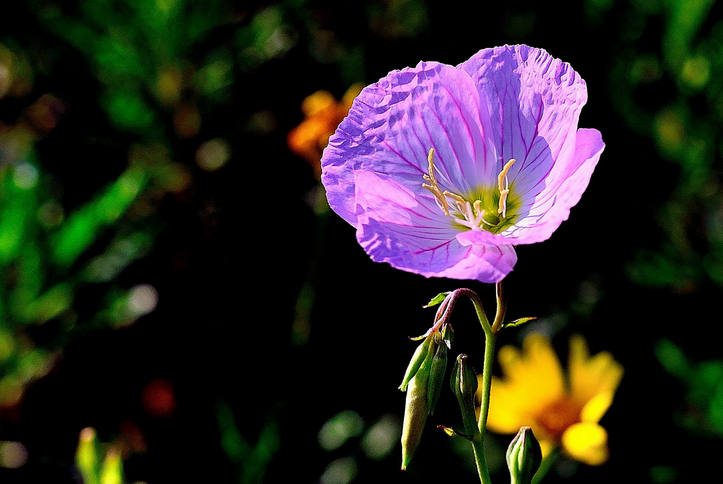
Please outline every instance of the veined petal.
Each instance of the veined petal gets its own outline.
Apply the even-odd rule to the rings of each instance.
[[[562,445],[565,451],[572,457],[589,465],[599,465],[605,462],[608,457],[607,442],[607,434],[604,428],[594,423],[578,423],[569,427],[564,433],[562,437]]]
[[[602,141],[600,132],[594,129],[579,129],[576,134],[574,155],[566,159],[560,158],[546,178],[544,189],[528,202],[529,206],[526,216],[517,221],[514,228],[507,233],[515,238],[516,244],[534,243],[546,240],[569,216],[571,207],[577,204],[588,184],[605,145]],[[523,199],[529,195],[523,194]]]
[[[566,63],[554,58],[544,50],[522,45],[514,45],[482,50],[460,65],[474,80],[480,92],[481,112],[488,117],[491,129],[486,132],[493,137],[502,164],[513,158],[517,160],[509,175],[513,184],[518,183],[521,191],[542,179],[559,157],[569,156],[574,148],[574,137],[580,111],[587,99],[587,92],[584,80]]]
[[[478,92],[471,78],[464,72],[452,66],[431,62],[420,62],[416,67],[392,72],[378,82],[365,88],[354,101],[348,115],[331,138],[322,158],[322,180],[326,188],[330,206],[349,223],[356,225],[354,201],[356,191],[354,173],[359,169],[392,176],[415,193],[424,193],[422,176],[428,172],[427,154],[434,147],[436,175],[441,189],[463,194],[478,184],[485,172],[494,170],[494,155],[489,152],[483,138],[480,122]]]
[[[568,215],[570,207],[576,204],[585,188],[602,150],[602,142],[586,130],[577,130],[579,114],[587,99],[586,83],[568,64],[552,57],[544,50],[518,45],[482,50],[460,65],[474,80],[480,92],[482,123],[487,129],[488,144],[495,146],[498,155],[497,171],[510,159],[517,160],[508,173],[511,192],[521,198],[520,216],[514,226],[502,233],[516,244],[537,242],[547,239]]]
[[[396,179],[361,170],[355,172],[356,202],[355,215],[358,241],[374,261],[388,263],[397,268],[423,275],[464,279],[476,279],[485,282],[495,282],[500,280],[513,268],[517,255],[511,246],[462,246],[455,238],[457,231],[427,195],[421,197]]]

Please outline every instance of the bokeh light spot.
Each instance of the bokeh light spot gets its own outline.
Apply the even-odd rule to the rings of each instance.
[[[19,188],[28,189],[35,187],[37,183],[39,175],[37,168],[29,163],[20,163],[15,167],[13,175],[13,181]]]
[[[130,292],[128,300],[128,307],[131,313],[138,316],[152,312],[156,307],[158,300],[158,294],[156,289],[152,286],[148,284],[143,284],[134,287]]]
[[[171,415],[175,409],[176,405],[174,390],[172,384],[166,380],[162,379],[155,379],[146,385],[142,391],[142,401],[145,411],[150,415],[158,417],[167,417]]]
[[[361,417],[357,412],[350,410],[346,410],[330,418],[321,428],[318,435],[319,443],[324,450],[330,451],[340,447],[350,438],[357,436],[362,432],[363,426],[363,421]]]
[[[710,78],[710,73],[711,69],[710,62],[703,56],[689,58],[684,62],[681,73],[681,78],[687,85],[696,89],[703,88],[708,82]]]
[[[25,446],[19,442],[5,441],[0,443],[0,467],[15,469],[23,466],[27,462],[28,456],[28,452]]]
[[[44,226],[49,228],[54,227],[61,223],[64,218],[64,211],[62,206],[57,202],[55,200],[46,202],[39,207],[37,215],[38,219]]]
[[[207,171],[215,171],[224,166],[230,158],[230,145],[226,140],[219,138],[215,138],[204,143],[199,147],[196,153],[196,161],[201,168]]]
[[[357,473],[357,465],[354,459],[350,457],[338,459],[329,464],[319,480],[323,484],[346,484],[352,481]]]
[[[401,430],[399,420],[396,416],[390,415],[385,415],[369,428],[362,440],[361,445],[364,452],[369,458],[377,460],[383,458],[389,454],[399,440]]]

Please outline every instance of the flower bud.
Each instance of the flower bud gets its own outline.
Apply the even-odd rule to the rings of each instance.
[[[409,382],[407,390],[401,442],[402,446],[402,464],[401,469],[405,470],[409,463],[418,445],[429,413],[428,386],[432,363],[434,357],[433,354],[428,353],[421,365]]]
[[[437,345],[436,350],[432,359],[430,374],[428,385],[428,397],[429,415],[433,414],[440,395],[447,367],[447,347],[444,341],[440,341]]]
[[[103,462],[100,475],[100,484],[123,484],[124,479],[123,474],[123,466],[119,449],[111,448],[107,453]]]
[[[399,389],[403,391],[407,391],[407,387],[410,381],[418,371],[430,350],[434,351],[433,345],[434,341],[433,335],[428,335],[416,349],[405,373],[405,375]]]
[[[456,360],[451,379],[451,387],[457,398],[461,411],[465,432],[471,436],[477,435],[478,431],[475,410],[475,394],[477,390],[477,377],[468,360],[468,356],[464,354],[459,354]]]
[[[510,444],[506,453],[506,459],[511,478],[511,484],[530,484],[534,475],[538,469],[542,461],[542,455],[541,448],[530,427],[521,427],[517,434]]]
[[[99,484],[100,462],[98,444],[95,430],[90,427],[86,427],[80,433],[79,441],[76,453],[76,465],[80,473],[85,484]]]

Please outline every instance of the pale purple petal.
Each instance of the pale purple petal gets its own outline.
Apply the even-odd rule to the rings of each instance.
[[[497,282],[511,271],[516,261],[516,254],[511,246],[462,245],[455,237],[459,230],[453,228],[448,218],[438,216],[439,211],[430,210],[425,205],[420,203],[411,190],[388,176],[379,175],[365,171],[357,171],[355,176],[356,198],[357,240],[374,261],[388,263],[397,268],[427,276],[448,277],[462,279],[476,279],[485,282]]]
[[[355,100],[348,115],[331,138],[322,158],[322,180],[327,190],[327,196],[331,207],[348,222],[355,225],[354,194],[354,173],[358,170],[367,170],[389,175],[433,203],[433,199],[421,186],[424,174],[428,172],[427,156],[430,148],[435,148],[435,164],[441,189],[458,193],[468,191],[495,170],[494,158],[483,141],[483,132],[480,122],[478,95],[477,89],[468,75],[452,66],[430,62],[421,62],[416,67],[392,72],[378,82],[365,88]]]
[[[524,194],[523,212],[531,209],[531,202],[546,186],[551,171],[555,170],[558,162],[572,157],[575,147],[575,136],[580,111],[588,98],[584,80],[566,63],[552,57],[545,50],[519,45],[482,50],[459,66],[473,78],[479,89],[484,124],[490,126],[487,131],[498,151],[498,172],[509,159],[516,160],[509,173],[510,186],[515,193]]]
[[[546,240],[569,215],[570,208],[579,202],[604,147],[599,131],[577,128],[580,111],[588,98],[585,82],[568,64],[550,56],[546,51],[522,45],[484,49],[457,67],[429,62],[391,73],[363,90],[331,139],[322,158],[322,177],[330,207],[356,228],[358,241],[373,260],[424,275],[497,282],[513,269],[517,257],[513,246]],[[509,215],[496,222],[497,207],[490,205],[490,195],[500,198],[497,176],[510,159],[516,159],[505,179],[510,189],[507,209],[501,205],[498,211]],[[431,147],[435,150],[435,171],[440,201],[421,185],[429,171],[427,156]],[[450,209],[446,214],[440,202]]]
[[[526,244],[544,241],[568,218],[571,207],[577,204],[587,186],[605,145],[602,140],[600,132],[594,129],[579,129],[577,133],[574,153],[567,159],[558,160],[554,168],[548,177],[545,188],[535,199],[532,207],[527,216],[517,222],[515,227],[508,235],[515,238],[517,244]]]

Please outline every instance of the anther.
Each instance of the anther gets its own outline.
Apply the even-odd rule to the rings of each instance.
[[[516,159],[510,159],[504,166],[498,176],[498,187],[500,192],[500,196],[498,208],[498,215],[502,215],[503,218],[506,217],[506,203],[509,192],[509,182],[507,178],[507,175],[511,167],[515,163]]]
[[[422,186],[430,191],[438,201],[446,216],[450,215],[446,198],[440,189],[434,173],[435,168],[434,165],[434,148],[430,148],[428,155],[428,174],[423,174],[423,179],[429,183],[423,183]]]

